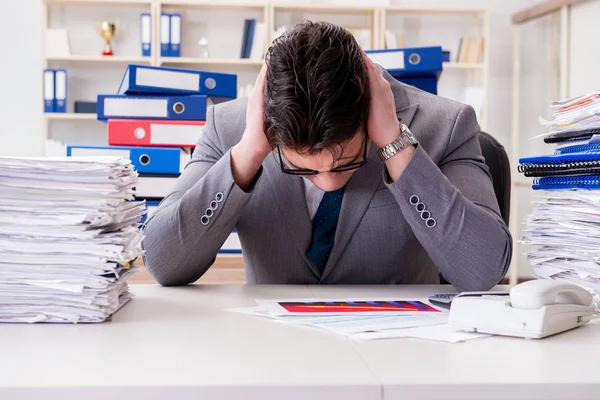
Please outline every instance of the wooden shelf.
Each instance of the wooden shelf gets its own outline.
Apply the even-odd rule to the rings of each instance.
[[[159,64],[185,64],[208,65],[223,65],[246,66],[254,66],[261,67],[264,62],[263,60],[243,59],[237,59],[233,58],[229,59],[223,58],[205,58],[183,57],[164,57],[159,59]]]
[[[96,6],[108,5],[113,6],[137,6],[142,5],[151,6],[153,0],[43,0],[45,4],[52,5],[73,5]]]
[[[474,15],[483,13],[486,11],[483,9],[459,8],[448,8],[440,7],[442,8],[426,7],[398,6],[387,6],[382,8],[385,12],[390,13],[411,13],[434,14],[472,14]]]
[[[443,68],[446,69],[480,69],[484,68],[484,64],[482,63],[468,63],[448,62],[444,62],[443,64]]]
[[[97,120],[97,114],[87,113],[44,113],[44,118],[48,120]]]
[[[56,57],[44,57],[48,61],[54,61],[77,62],[83,62],[116,63],[145,63],[149,64],[151,61],[151,57],[138,57],[116,56],[90,56],[70,55],[72,56]]]
[[[259,3],[239,1],[239,2],[234,1],[206,0],[158,0],[158,4],[163,7],[196,7],[218,9],[250,10],[262,10],[267,7],[267,3]]]
[[[272,5],[274,12],[302,12],[325,13],[354,14],[361,13],[359,14],[372,13],[376,12],[376,8],[367,6],[347,6],[339,5],[341,6],[322,4],[274,4]]]

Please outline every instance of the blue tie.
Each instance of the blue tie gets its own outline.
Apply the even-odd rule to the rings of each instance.
[[[322,274],[333,246],[335,233],[340,211],[344,189],[343,188],[330,192],[325,192],[320,203],[317,211],[313,219],[313,237],[310,245],[306,252],[306,256],[313,262],[321,274]]]

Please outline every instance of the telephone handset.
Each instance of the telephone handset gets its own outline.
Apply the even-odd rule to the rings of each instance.
[[[550,280],[544,280],[539,279],[525,282],[515,286],[510,291],[510,298],[511,306],[515,308],[528,309],[537,309],[546,305],[559,304],[571,304],[576,305],[589,306],[592,301],[592,297],[590,293],[581,287],[570,283]]]
[[[570,283],[552,280],[538,279],[515,285],[509,292],[489,294],[485,292],[463,292],[453,299],[449,316],[449,324],[456,328],[471,331],[494,334],[531,338],[541,338],[581,326],[589,321],[594,313],[591,294],[581,287]]]

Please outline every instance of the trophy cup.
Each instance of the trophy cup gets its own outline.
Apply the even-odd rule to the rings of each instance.
[[[106,42],[104,46],[103,56],[112,56],[113,54],[112,47],[110,41],[118,35],[119,25],[119,20],[114,23],[109,23],[108,21],[104,21],[100,23],[97,23],[97,27],[99,32],[102,37]]]

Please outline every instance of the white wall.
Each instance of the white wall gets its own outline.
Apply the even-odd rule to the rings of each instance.
[[[569,58],[570,67],[569,76],[569,96],[578,96],[600,89],[600,76],[597,72],[600,67],[600,42],[598,42],[598,34],[600,30],[598,26],[598,22],[600,15],[600,1],[590,1],[582,3],[571,8],[570,39],[571,46]]]
[[[4,18],[0,26],[0,94],[0,155],[20,156],[31,155],[41,155],[42,150],[41,123],[42,112],[41,91],[41,64],[40,1],[34,0],[24,0],[20,1],[0,1],[0,15],[11,17]]]

